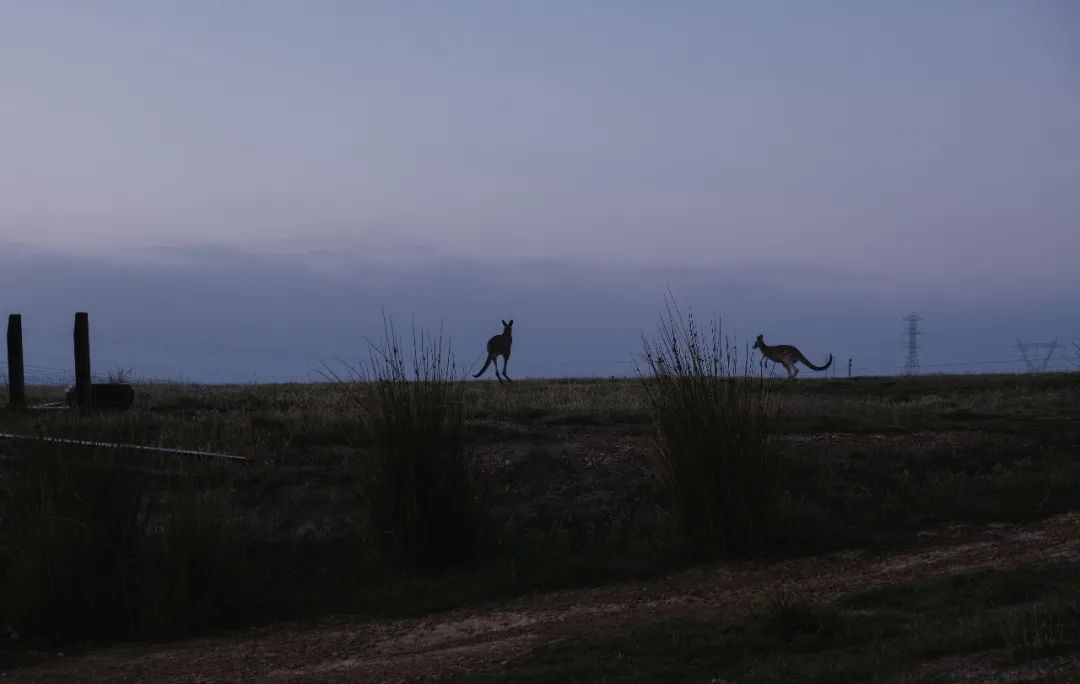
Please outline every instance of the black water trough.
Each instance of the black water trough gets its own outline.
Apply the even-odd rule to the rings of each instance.
[[[91,388],[91,398],[93,409],[127,409],[131,407],[135,398],[134,388],[129,384],[125,383],[92,383]],[[68,407],[75,407],[77,403],[76,387],[72,386],[66,390],[65,397]]]

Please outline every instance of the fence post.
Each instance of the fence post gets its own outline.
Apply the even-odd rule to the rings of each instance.
[[[9,405],[11,409],[20,409],[25,408],[25,385],[24,362],[21,318],[21,314],[9,314],[7,330],[7,348],[9,399]]]
[[[87,410],[91,409],[92,400],[89,332],[88,313],[78,311],[75,315],[74,334],[74,347],[77,407],[81,410]]]
[[[848,378],[850,379],[852,376],[852,362],[853,362],[852,358],[848,358]]]

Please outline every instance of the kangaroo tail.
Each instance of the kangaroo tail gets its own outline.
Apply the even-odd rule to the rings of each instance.
[[[478,373],[473,376],[474,378],[478,378],[483,375],[492,362],[494,355],[489,355],[485,363]]]
[[[813,370],[818,371],[823,371],[829,368],[833,360],[832,354],[829,354],[827,362],[821,366],[817,366],[810,362],[805,356],[800,353],[800,360],[808,367]]]

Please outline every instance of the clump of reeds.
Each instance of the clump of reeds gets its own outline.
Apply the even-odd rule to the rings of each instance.
[[[373,447],[363,461],[361,476],[366,498],[370,500],[373,526],[395,555],[408,562],[431,570],[474,559],[478,553],[484,520],[475,476],[474,457],[466,432],[464,379],[456,365],[449,342],[441,336],[413,330],[411,353],[407,354],[390,320],[385,318],[383,339],[371,345],[370,359],[359,374],[365,382],[363,404]]]
[[[655,426],[657,470],[671,500],[685,547],[693,556],[709,558],[745,551],[761,541],[776,518],[779,492],[777,453],[771,448],[772,422],[776,410],[766,383],[747,358],[740,359],[737,348],[721,333],[719,321],[714,322],[707,334],[702,332],[691,313],[684,316],[673,300],[668,298],[654,338],[643,335],[642,365],[637,370]]]
[[[51,446],[25,446],[0,468],[0,625],[30,639],[63,641],[90,638],[135,638],[186,633],[191,630],[233,623],[249,608],[244,546],[234,532],[232,511],[178,478],[165,476],[138,465],[120,451],[74,449]]]
[[[64,452],[55,448],[34,448],[21,462],[7,466],[0,481],[0,594],[3,598],[2,619],[11,627],[27,634],[61,639],[90,634],[97,630],[111,635],[132,633],[135,629],[134,604],[140,554],[147,532],[147,501],[143,488],[134,476],[115,470],[109,454],[90,454],[77,462],[64,458]]]

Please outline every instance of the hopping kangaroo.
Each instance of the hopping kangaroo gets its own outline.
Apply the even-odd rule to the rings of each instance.
[[[816,366],[812,363],[795,347],[791,345],[782,345],[770,346],[764,343],[763,335],[758,335],[753,348],[760,349],[765,358],[775,363],[782,363],[788,372],[788,379],[793,378],[799,373],[795,363],[800,362],[815,371],[822,371],[828,369],[832,363],[833,357],[829,354],[827,362],[822,366]]]
[[[479,378],[494,361],[495,367],[495,373],[500,382],[505,378],[508,382],[512,380],[506,375],[506,369],[511,352],[513,318],[508,322],[503,319],[502,323],[504,327],[502,334],[491,337],[487,343],[487,358],[485,363],[478,373],[472,377]],[[497,362],[497,356],[501,356],[505,359],[501,377],[500,375]]]

